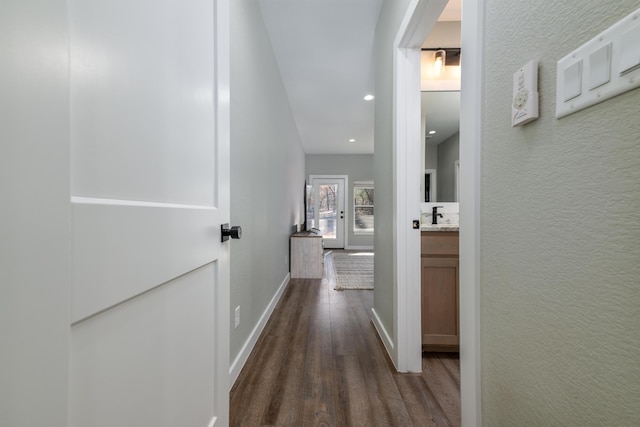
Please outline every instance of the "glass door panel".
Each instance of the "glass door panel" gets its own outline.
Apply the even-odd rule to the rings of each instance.
[[[345,178],[315,178],[313,181],[313,227],[320,230],[324,240],[325,247],[330,248],[344,248],[345,244],[344,238],[345,208]]]

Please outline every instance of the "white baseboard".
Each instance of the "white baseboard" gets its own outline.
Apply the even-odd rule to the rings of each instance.
[[[375,247],[371,246],[354,246],[346,245],[344,249],[347,250],[354,250],[373,251]]]
[[[245,343],[237,356],[231,365],[229,373],[230,377],[230,390],[234,384],[238,377],[240,372],[247,360],[265,326],[286,288],[290,280],[290,273],[288,273],[265,310]]]
[[[374,308],[372,308],[372,322],[387,352],[395,367],[397,368],[395,357],[395,345]]]

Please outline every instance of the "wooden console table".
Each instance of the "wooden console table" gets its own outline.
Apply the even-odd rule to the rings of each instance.
[[[323,240],[319,230],[310,230],[308,231],[298,232],[291,235],[291,278],[323,278]]]

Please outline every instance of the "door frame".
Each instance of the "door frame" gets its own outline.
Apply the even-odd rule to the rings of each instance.
[[[231,160],[230,79],[230,23],[231,19],[230,10],[230,0],[214,0],[214,28],[215,34],[214,41],[215,45],[214,82],[214,118],[216,126],[216,143],[218,154],[216,167],[218,171],[218,204],[225,207],[225,222],[230,222],[231,198],[230,180],[231,174]],[[218,416],[210,421],[209,427],[229,425],[231,375],[229,371],[230,365],[230,303],[231,299],[230,282],[230,261],[231,253],[228,244],[219,253],[219,274],[218,278],[219,288],[217,292],[218,303],[216,308],[217,314],[216,341],[216,365],[214,369],[214,398],[217,405],[216,411]]]
[[[393,96],[394,114],[393,144],[394,160],[394,187],[396,195],[394,202],[394,225],[397,239],[394,243],[394,258],[396,277],[394,325],[397,348],[395,366],[401,371],[421,371],[420,308],[419,300],[420,284],[419,233],[411,228],[411,220],[419,216],[419,162],[415,161],[420,151],[419,50],[447,0],[412,0],[394,42],[394,92]],[[480,349],[480,238],[482,114],[481,108],[483,97],[482,86],[483,68],[484,0],[465,2],[463,6],[461,47],[465,56],[465,66],[462,70],[462,81],[460,127],[460,161],[464,166],[460,172],[460,304],[461,403],[462,426],[481,426]]]
[[[348,175],[317,175],[309,175],[309,182],[312,186],[312,190],[314,193],[314,204],[315,206],[315,180],[325,179],[330,180],[343,180],[344,186],[342,198],[342,202],[344,210],[344,216],[342,228],[343,238],[343,248],[346,248],[348,245],[348,235],[347,224],[349,224],[348,193],[349,195]],[[316,214],[315,207],[314,205],[314,219]],[[336,232],[337,234],[337,227]]]

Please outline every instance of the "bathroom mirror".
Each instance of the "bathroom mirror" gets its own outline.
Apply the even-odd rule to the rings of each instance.
[[[423,150],[424,156],[423,162],[424,178],[421,183],[422,202],[458,202],[459,150],[460,91],[423,91],[421,95],[422,126],[424,138]]]

